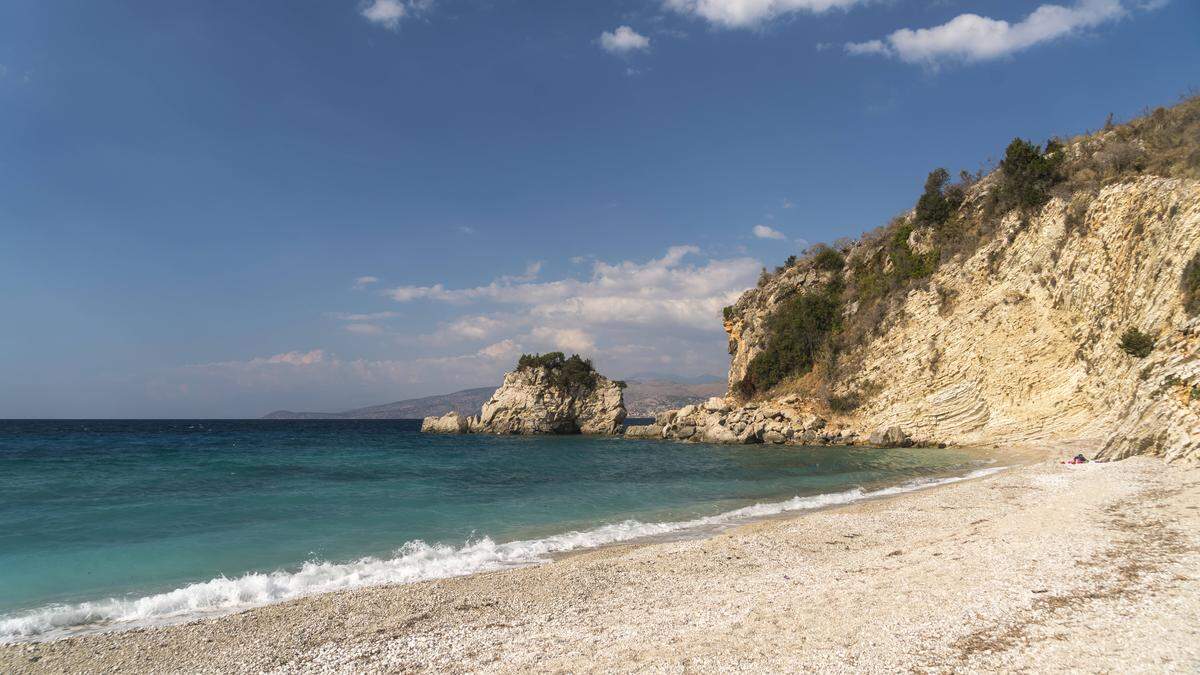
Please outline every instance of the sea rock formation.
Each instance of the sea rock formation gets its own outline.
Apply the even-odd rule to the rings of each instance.
[[[457,412],[451,412],[441,416],[434,416],[424,417],[420,431],[428,433],[469,433],[471,418],[463,415]]]
[[[426,417],[422,424],[422,431],[442,433],[547,434],[617,434],[623,432],[626,415],[621,384],[592,371],[588,363],[588,371],[569,378],[564,377],[564,367],[551,365],[523,366],[506,374],[503,383],[483,406],[480,416],[464,417],[451,413],[442,417]]]

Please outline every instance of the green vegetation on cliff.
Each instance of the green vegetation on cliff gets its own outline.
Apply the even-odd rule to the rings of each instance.
[[[1153,337],[1141,331],[1136,328],[1130,327],[1122,335],[1120,341],[1120,346],[1123,351],[1132,356],[1139,358],[1145,358],[1151,353],[1155,345],[1155,341]]]
[[[769,319],[769,328],[772,337],[767,348],[755,356],[741,385],[743,395],[750,395],[758,391],[766,391],[793,373],[809,372],[817,360],[820,350],[826,347],[829,337],[839,326],[841,311],[841,283],[835,280],[828,283],[820,290],[801,294],[784,302]]]
[[[595,384],[597,374],[590,359],[585,359],[576,354],[567,357],[561,352],[551,352],[544,354],[524,354],[518,359],[517,370],[546,368],[553,385],[564,390],[577,387],[592,388]]]

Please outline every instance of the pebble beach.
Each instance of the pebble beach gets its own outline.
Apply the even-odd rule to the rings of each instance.
[[[961,483],[748,524],[699,540],[624,544],[569,556],[542,565],[427,582],[325,594],[190,623],[0,646],[0,672],[208,672],[341,673],[378,672],[761,672],[1032,671],[1193,672],[1200,668],[1200,468],[1137,457],[1119,462],[1070,466],[1048,459]]]

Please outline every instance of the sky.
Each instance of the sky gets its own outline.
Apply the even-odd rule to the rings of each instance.
[[[1015,135],[1036,140],[1077,133],[1172,102],[1200,85],[1200,4],[1192,0],[1063,0],[1062,4],[1003,0],[314,0],[245,2],[8,0],[0,5],[0,418],[255,417],[275,409],[337,410],[497,383],[521,352],[559,350],[589,355],[608,376],[724,374],[729,359],[719,314],[768,267],[813,244],[870,230],[912,206],[929,170],[986,168]]]

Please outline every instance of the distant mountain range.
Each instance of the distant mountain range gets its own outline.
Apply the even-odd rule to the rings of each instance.
[[[479,387],[447,394],[411,399],[339,412],[297,412],[282,410],[269,413],[262,419],[293,420],[344,419],[418,419],[429,416],[440,416],[452,411],[467,415],[478,414],[482,406],[495,391],[495,387]],[[725,392],[725,381],[715,376],[667,379],[661,375],[655,378],[628,379],[624,397],[629,417],[650,417],[660,411],[700,402],[714,396],[722,396]]]

